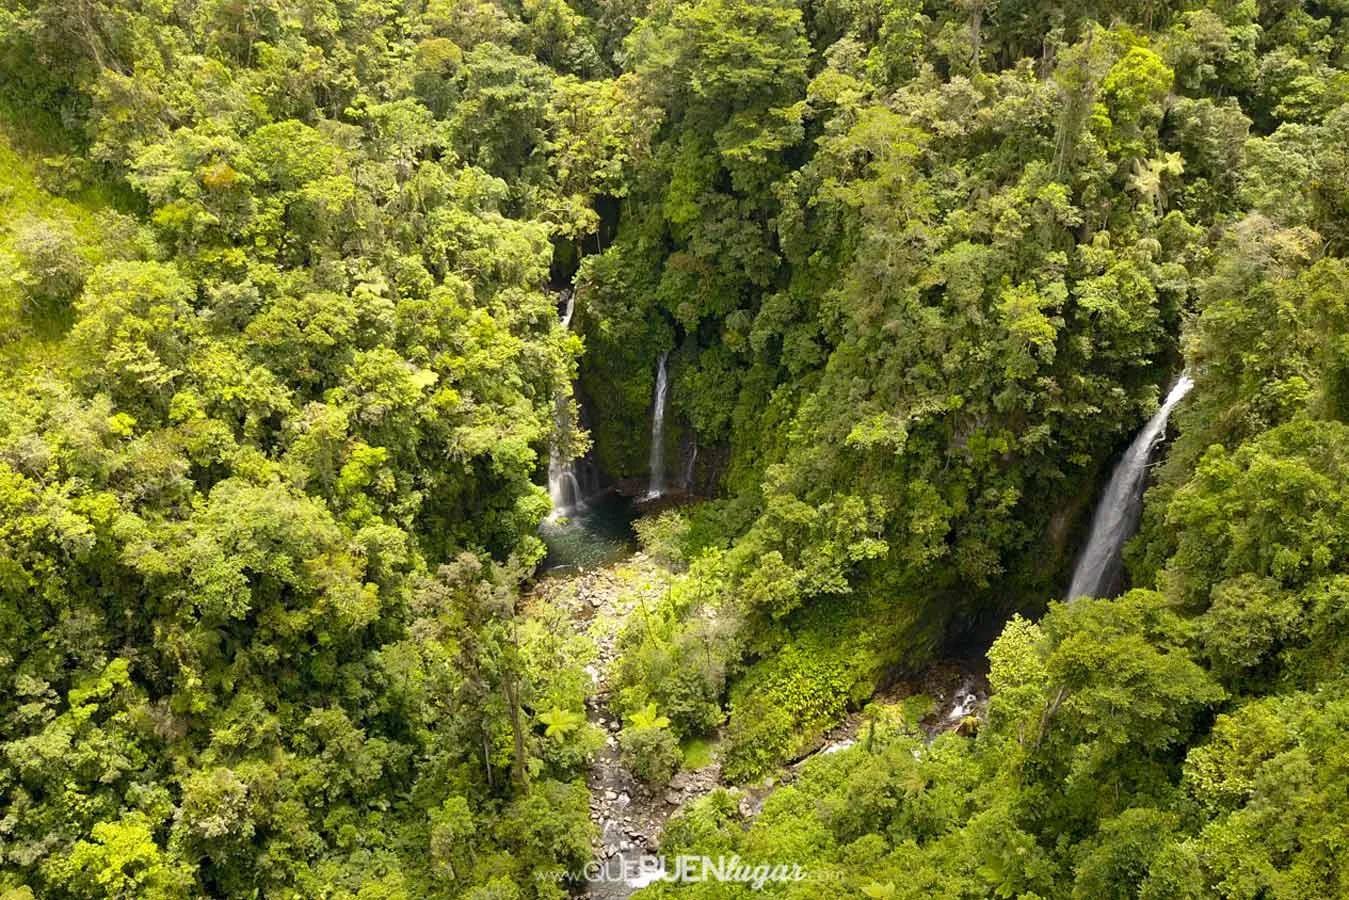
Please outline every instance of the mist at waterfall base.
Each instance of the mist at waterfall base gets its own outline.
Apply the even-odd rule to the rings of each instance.
[[[548,487],[553,510],[540,526],[539,533],[548,550],[542,567],[546,571],[587,569],[608,564],[632,551],[635,540],[632,524],[637,513],[632,499],[611,488],[600,488],[593,466],[566,460],[554,449],[549,461]]]
[[[1114,597],[1123,587],[1122,547],[1136,532],[1140,520],[1149,464],[1165,433],[1169,415],[1194,385],[1188,374],[1182,374],[1168,394],[1163,403],[1137,435],[1117,464],[1095,511],[1088,541],[1076,564],[1066,600],[1088,597]]]

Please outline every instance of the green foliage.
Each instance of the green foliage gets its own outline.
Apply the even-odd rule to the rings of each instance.
[[[698,738],[692,738],[680,743],[680,754],[685,768],[692,769],[700,769],[712,763],[715,757],[714,745],[709,740]]]
[[[1343,3],[863,3],[846,0],[674,0],[660,3],[452,0],[389,4],[23,2],[0,3],[0,714],[0,892],[18,898],[213,896],[560,898],[569,888],[537,873],[579,867],[591,852],[584,768],[605,737],[584,719],[594,650],[556,610],[520,605],[520,585],[540,559],[548,449],[586,449],[609,478],[644,476],[656,358],[670,354],[669,458],[692,446],[721,499],[638,525],[647,552],[681,571],[623,626],[612,676],[623,753],[652,785],[669,780],[684,740],[721,729],[728,777],[768,775],[868,697],[883,672],[921,667],[945,645],[1057,594],[1101,475],[1182,363],[1196,380],[1129,557],[1133,590],[1118,601],[1053,605],[1039,622],[1013,616],[989,652],[994,697],[976,738],[917,739],[914,709],[876,713],[862,746],[813,761],[748,824],[730,793],[713,793],[670,824],[668,846],[771,860],[790,852],[824,877],[780,887],[782,897],[1326,897],[1346,894],[1344,804],[1349,335],[1349,28]],[[551,292],[570,278],[578,294],[572,330],[560,329]],[[711,884],[652,890],[728,897],[750,889]],[[555,421],[582,399],[594,435]]]
[[[728,586],[759,655],[731,685],[727,772],[761,775],[846,709],[849,691],[830,654],[804,640],[820,622],[865,621],[869,604],[840,598],[898,584],[899,601],[954,610],[976,585],[1037,585],[1062,562],[1026,563],[1074,510],[1067,498],[1115,420],[1131,420],[1159,365],[1182,349],[1198,386],[1177,414],[1180,436],[1150,495],[1143,535],[1130,553],[1136,590],[1117,600],[1053,605],[1040,623],[1014,616],[990,650],[992,701],[976,738],[905,747],[899,723],[873,728],[878,740],[809,763],[797,784],[777,792],[740,839],[733,807],[717,820],[706,803],[670,825],[670,846],[685,852],[740,852],[755,862],[781,850],[863,896],[1311,897],[1343,892],[1343,867],[1331,861],[1340,826],[1325,814],[1338,806],[1338,693],[1343,671],[1343,417],[1344,282],[1338,223],[1321,215],[1334,204],[1313,173],[1339,164],[1336,115],[1303,75],[1336,65],[1303,40],[1311,27],[1339,28],[1341,16],[1243,6],[1163,12],[1141,30],[1067,27],[1043,105],[1036,98],[1045,69],[1008,69],[968,84],[953,76],[924,76],[891,59],[883,111],[868,107],[869,68],[840,40],[809,93],[822,127],[810,160],[782,182],[781,249],[791,270],[771,289],[737,302],[767,328],[746,348],[734,343],[738,319],[725,313],[715,347],[704,332],[685,334],[682,355],[726,380],[739,371],[741,404],[755,413],[731,425],[731,443],[755,469],[726,483],[756,500],[755,519],[726,556]],[[1018,42],[1004,21],[931,22],[900,10],[895,21],[940,32],[936,47],[966,49],[977,67]],[[852,484],[874,514],[842,540],[812,517],[844,522]],[[829,645],[867,665],[867,640],[846,631]],[[883,543],[873,559],[827,555],[873,536]],[[826,347],[828,365],[804,361],[803,342]],[[1018,530],[1030,521],[1057,522],[1043,536]],[[787,886],[784,897],[817,897],[811,886]],[[897,643],[911,660],[921,646],[912,635]],[[856,24],[850,38],[866,46],[872,34]]]
[[[1313,694],[1298,693],[1252,702],[1216,722],[1212,742],[1192,752],[1186,768],[1186,785],[1191,794],[1216,814],[1195,837],[1176,846],[1176,865],[1185,865],[1194,891],[1251,896],[1261,892],[1296,898],[1339,893],[1346,886],[1345,873],[1334,847],[1345,829],[1335,798],[1344,790],[1344,758],[1342,736],[1346,723],[1340,683]]]
[[[480,885],[530,898],[557,894],[533,869],[583,863],[590,844],[585,788],[571,784],[602,737],[584,721],[586,652],[565,622],[516,610],[519,583],[541,551],[533,530],[548,508],[535,476],[559,391],[571,381],[580,342],[562,332],[543,289],[552,236],[577,230],[549,215],[548,184],[517,194],[474,162],[515,178],[532,160],[510,130],[533,127],[545,147],[552,72],[527,60],[453,42],[438,9],[262,10],[242,16],[216,3],[190,13],[94,4],[82,18],[32,4],[0,11],[0,59],[10,104],[58,109],[72,130],[44,136],[57,145],[39,167],[3,147],[0,324],[7,366],[0,392],[0,615],[5,676],[0,791],[16,825],[7,830],[1,883],[53,897],[325,896],[358,897],[463,896]]]
[[[155,843],[149,821],[143,815],[134,815],[128,819],[115,822],[100,822],[92,827],[92,841],[78,841],[67,858],[53,861],[49,871],[52,883],[73,897],[92,898],[127,896],[143,897],[147,900],[167,900],[190,897],[191,874],[187,864],[167,862],[160,847]]]
[[[538,716],[539,720],[546,725],[545,737],[561,739],[571,732],[576,730],[585,721],[582,714],[562,709],[555,706],[549,711]]]
[[[619,737],[619,744],[625,761],[637,777],[649,786],[656,788],[665,786],[680,766],[681,758],[677,739],[668,728],[668,720],[661,716],[659,721],[665,721],[667,725],[639,724],[639,713],[633,716],[631,724],[623,729]]]
[[[12,248],[18,257],[25,276],[21,280],[35,304],[51,309],[68,306],[78,294],[83,285],[86,265],[72,229],[66,223],[35,220],[21,224],[17,229],[12,240]]]
[[[707,734],[724,720],[722,705],[731,665],[740,653],[740,625],[720,603],[725,571],[715,554],[697,559],[689,572],[674,583],[655,609],[643,604],[619,637],[620,656],[611,677],[617,689],[619,709],[632,716],[647,708],[659,708],[678,736]]]
[[[637,730],[662,729],[668,728],[670,724],[669,718],[658,714],[655,703],[651,703],[631,714],[630,719],[631,726]]]
[[[798,757],[808,750],[815,737],[840,719],[847,710],[869,696],[882,669],[886,645],[896,623],[887,621],[879,608],[870,617],[840,606],[819,608],[780,649],[753,664],[730,691],[725,774],[734,781],[747,781],[766,775],[783,763]]]
[[[665,566],[675,568],[687,563],[689,557],[688,548],[691,524],[687,517],[678,510],[666,510],[655,516],[647,516],[640,519],[633,525],[644,552]]]

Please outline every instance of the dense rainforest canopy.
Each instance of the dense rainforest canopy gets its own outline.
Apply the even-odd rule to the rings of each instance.
[[[560,614],[523,596],[542,558],[549,457],[588,457],[607,482],[646,476],[657,359],[668,360],[670,413],[663,448],[703,500],[638,522],[644,549],[675,572],[661,600],[624,625],[611,674],[624,754],[652,785],[669,780],[689,740],[717,736],[728,781],[754,783],[801,755],[850,709],[867,708],[866,740],[812,762],[752,818],[723,790],[689,806],[667,828],[665,850],[802,863],[813,877],[763,890],[791,898],[1323,898],[1349,896],[1349,2],[1249,0],[1052,3],[1018,0],[0,0],[0,898],[295,898],[557,900],[572,891],[593,839],[586,765],[606,737],[585,718],[595,649]],[[1132,589],[1121,598],[1057,602],[1110,464],[1183,367],[1195,378],[1126,558]],[[987,651],[992,700],[972,727],[927,741],[910,707],[864,706],[879,683],[971,646]],[[752,886],[705,883],[648,887],[648,894],[719,898],[753,894]],[[559,317],[564,290],[574,290],[575,320]]]

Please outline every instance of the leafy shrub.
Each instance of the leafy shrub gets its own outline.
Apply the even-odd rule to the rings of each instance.
[[[65,306],[73,302],[83,286],[88,266],[71,226],[61,220],[29,219],[18,226],[13,241],[13,247],[22,261],[25,270],[23,280],[34,305],[49,310]]]
[[[691,769],[700,769],[712,763],[714,759],[713,745],[709,740],[701,738],[691,738],[681,743],[680,750],[684,767]]]
[[[499,842],[511,848],[511,856],[518,867],[520,880],[527,879],[532,870],[551,869],[560,866],[570,871],[578,870],[590,856],[589,794],[583,782],[550,781],[537,782],[527,795],[519,797],[503,810],[497,829]]]
[[[676,854],[695,851],[699,853],[730,855],[739,849],[743,836],[743,829],[735,797],[724,788],[718,788],[709,794],[689,804],[673,816],[666,825],[662,840],[662,852]]]
[[[677,740],[669,728],[670,720],[664,716],[657,715],[654,703],[632,715],[629,726],[624,728],[619,737],[619,745],[625,761],[641,781],[651,786],[662,786],[668,783],[679,767],[681,758]]]
[[[688,561],[687,545],[690,529],[689,519],[678,510],[667,510],[657,515],[641,517],[634,525],[641,547],[650,557],[663,564],[676,569],[685,568]]]
[[[732,690],[725,770],[727,777],[739,781],[756,778],[805,751],[818,734],[841,719],[850,704],[861,700],[872,690],[879,663],[878,658],[857,646],[855,637],[837,638],[823,632],[807,632],[776,654],[754,665]]]

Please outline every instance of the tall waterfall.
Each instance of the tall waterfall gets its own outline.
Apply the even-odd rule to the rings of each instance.
[[[647,494],[648,500],[659,497],[665,492],[664,463],[664,422],[668,398],[668,390],[667,367],[668,351],[661,353],[658,365],[654,401],[649,469],[649,484]]]
[[[1135,532],[1140,518],[1148,464],[1157,445],[1162,440],[1170,413],[1193,387],[1193,380],[1183,373],[1170,391],[1164,402],[1138,434],[1116,466],[1095,512],[1088,542],[1077,563],[1066,599],[1071,600],[1084,596],[1095,597],[1113,596],[1119,590],[1122,577],[1122,546]]]
[[[570,406],[565,393],[560,391],[555,400],[554,424],[555,436],[550,451],[548,474],[548,489],[553,508],[549,518],[554,520],[586,509],[585,504],[573,461],[563,455],[558,444],[558,436],[563,435],[570,426]],[[559,318],[563,329],[568,329],[574,310],[574,291],[567,289],[561,292],[566,308]]]

